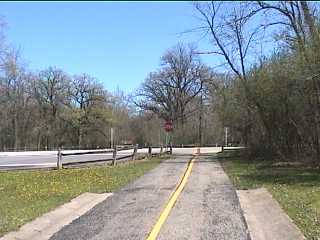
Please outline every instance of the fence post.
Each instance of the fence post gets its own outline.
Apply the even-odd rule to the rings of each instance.
[[[163,146],[161,146],[160,149],[160,156],[163,152]]]
[[[200,147],[198,147],[197,150],[197,155],[201,154],[200,153]]]
[[[134,147],[133,155],[132,156],[132,160],[136,160],[135,159],[137,153],[138,145],[137,143]]]
[[[151,158],[152,154],[152,146],[149,146],[148,149],[148,156],[150,156]]]
[[[113,156],[112,165],[115,166],[116,164],[116,159],[117,151],[117,147],[115,144],[113,152]]]
[[[172,156],[172,145],[170,145],[170,153]]]
[[[57,168],[58,170],[62,168],[62,156],[61,149],[59,146],[57,156]]]
[[[222,152],[224,152],[224,145],[222,145]]]

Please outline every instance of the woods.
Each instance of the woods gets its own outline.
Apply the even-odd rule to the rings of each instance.
[[[202,63],[196,53],[193,47],[179,44],[166,52],[161,58],[161,69],[156,72],[151,72],[135,95],[135,104],[144,111],[149,111],[155,114],[161,119],[173,121],[175,125],[175,130],[173,135],[175,144],[187,144],[202,143],[204,114],[206,98],[207,86],[211,80],[213,72],[210,68]],[[190,134],[186,134],[186,129],[197,129]]]
[[[294,1],[272,2],[257,1],[229,3],[221,2],[194,3],[194,7],[201,25],[194,30],[201,34],[205,35],[211,44],[211,49],[204,51],[197,49],[189,50],[189,54],[181,55],[182,49],[188,53],[188,48],[178,45],[179,51],[171,50],[171,56],[175,54],[179,66],[185,67],[185,61],[196,62],[200,67],[198,73],[190,67],[175,70],[176,66],[165,61],[168,54],[162,58],[164,68],[155,73],[151,73],[142,85],[140,95],[142,99],[138,105],[144,109],[153,112],[162,118],[174,119],[176,126],[174,134],[175,141],[181,143],[187,143],[191,138],[193,143],[222,143],[224,126],[230,128],[230,138],[233,143],[240,142],[249,148],[251,155],[293,160],[297,159],[320,160],[319,136],[320,112],[319,85],[319,29],[318,4],[304,1]],[[207,54],[216,59],[220,64],[218,70],[213,70],[213,66],[201,65],[199,57],[203,54]],[[184,92],[185,87],[178,85],[185,82],[178,79],[188,79],[188,86],[193,86],[196,91]],[[203,141],[201,136],[202,132],[209,132],[208,129],[214,129],[214,134],[210,134],[210,141]],[[190,135],[183,129],[186,123],[188,129],[194,129],[196,124],[200,130]],[[206,130],[202,125],[202,119],[208,120],[209,126]],[[199,86],[195,80],[199,75]],[[193,72],[191,76],[185,73]],[[183,77],[178,76],[183,73]]]
[[[51,150],[59,147],[76,149],[81,148],[95,148],[110,147],[110,127],[116,128],[114,139],[117,145],[127,141],[134,142],[138,141],[132,137],[130,124],[131,118],[131,109],[121,91],[110,93],[98,80],[86,73],[76,75],[72,75],[57,67],[50,67],[38,72],[30,70],[25,66],[23,58],[17,50],[9,46],[2,31],[0,58],[1,62],[0,67],[0,151],[29,150]],[[143,137],[139,143],[145,142]]]
[[[19,51],[9,47],[2,31],[1,38],[0,117],[0,150],[47,149],[63,146],[73,148],[87,148],[108,147],[110,143],[110,128],[116,128],[116,143],[138,143],[142,145],[164,145],[165,133],[162,126],[167,119],[173,121],[174,127],[172,138],[172,144],[224,144],[224,127],[229,129],[229,143],[246,145],[252,154],[290,159],[302,158],[320,160],[320,101],[319,44],[320,46],[318,3],[302,1],[281,1],[275,2],[257,1],[255,2],[197,2],[193,4],[195,16],[199,19],[199,26],[194,28],[194,32],[208,40],[210,49],[202,49],[194,44],[179,43],[165,51],[160,59],[159,69],[150,71],[138,89],[129,94],[119,91],[112,93],[107,90],[108,83],[103,83],[86,73],[71,75],[57,67],[50,67],[38,72],[30,70],[24,63]],[[202,55],[207,55],[216,60],[216,65],[205,64],[201,59]]]
[[[220,88],[220,101],[216,102],[220,119],[224,124],[232,127],[235,131],[239,132],[243,143],[249,147],[251,153],[267,157],[277,156],[286,159],[294,159],[304,157],[319,161],[319,87],[319,45],[318,4],[304,1],[293,1],[271,2],[257,1],[259,2],[240,2],[235,4],[221,3],[196,3],[195,7],[204,22],[204,26],[208,33],[207,37],[211,39],[213,50],[211,54],[219,55],[231,74],[231,83],[226,87]],[[267,48],[266,38],[272,42],[272,50],[262,48]],[[260,46],[260,52],[256,51]]]
[[[9,58],[5,59],[5,66],[2,72],[0,85],[1,89],[1,148],[4,150],[13,150],[34,149],[38,150],[55,148],[59,146],[86,147],[90,147],[101,144],[103,147],[107,144],[102,132],[100,132],[102,126],[104,127],[107,122],[106,112],[108,103],[107,100],[108,96],[102,86],[94,82],[91,77],[86,75],[80,76],[70,76],[58,68],[51,67],[38,73],[29,72],[20,66],[17,58]],[[84,135],[88,140],[83,140]]]

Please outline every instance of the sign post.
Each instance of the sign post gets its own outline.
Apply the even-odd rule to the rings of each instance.
[[[170,133],[166,132],[166,142],[165,140],[166,147],[166,151],[168,151],[168,134]]]
[[[173,130],[173,125],[172,120],[166,120],[165,124],[164,125],[164,129],[166,132],[166,151],[168,151],[169,139],[169,132],[172,132]]]
[[[114,140],[114,129],[115,128],[111,127],[110,132],[110,148],[113,148],[114,142],[113,144]]]
[[[225,146],[228,146],[228,127],[225,127]]]

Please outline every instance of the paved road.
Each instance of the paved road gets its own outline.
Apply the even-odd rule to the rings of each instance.
[[[57,163],[57,151],[40,151],[38,152],[14,152],[0,153],[0,170],[9,168],[7,167],[19,166],[23,165],[29,167],[55,167]],[[107,153],[105,154],[95,154],[81,155],[67,156],[63,156],[63,163],[81,162],[85,161],[104,160],[112,160],[112,153]],[[174,148],[173,151],[174,154],[191,154],[197,150],[194,148]],[[220,151],[221,148],[211,147],[213,148],[201,148],[201,153],[214,153]],[[133,149],[129,150],[124,150],[117,153],[118,158],[129,156],[133,153]],[[148,148],[138,149],[138,153],[146,154],[148,152]],[[154,153],[160,153],[160,148],[153,148],[152,151]],[[73,152],[68,150],[63,152]],[[83,150],[73,151],[78,152]]]
[[[42,151],[40,152],[21,152],[13,153],[15,152],[5,153],[0,153],[0,169],[6,169],[9,167],[17,166],[36,167],[52,167],[56,166],[57,162],[57,151],[50,151],[46,152]],[[63,156],[63,163],[85,162],[89,161],[102,160],[112,160],[112,153],[106,153],[102,154],[93,154],[79,155]],[[117,152],[117,158],[119,158],[132,155],[133,151],[132,149],[130,150],[125,150]],[[149,149],[139,149],[139,153],[147,153]],[[154,149],[154,152],[159,152],[161,149]],[[73,151],[63,151],[69,153]],[[79,152],[78,150],[73,152]]]
[[[113,239],[146,239],[179,180],[186,168],[190,157],[184,156],[178,156],[177,158],[166,161],[131,184],[121,190],[63,229],[54,235],[50,240],[75,240],[88,239],[92,240]],[[191,240],[200,239],[231,240],[248,240],[247,230],[240,210],[240,206],[234,189],[218,162],[205,157],[200,157],[195,163],[187,184],[162,228],[157,239],[187,239]]]
[[[56,164],[57,160],[57,156],[58,155],[54,154],[53,155],[33,156],[14,156],[0,157],[0,165],[11,164],[35,164],[40,163],[45,164],[49,164],[51,163]],[[63,163],[73,162],[80,161],[78,162],[84,161],[104,159],[112,159],[112,153],[108,153],[106,154],[95,154],[81,155],[67,156],[63,156]],[[127,153],[122,153],[120,152],[116,155],[120,157],[123,156],[127,156],[131,154]]]

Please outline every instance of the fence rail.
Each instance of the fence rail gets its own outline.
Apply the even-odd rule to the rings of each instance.
[[[0,171],[20,169],[54,169],[69,166],[82,166],[96,164],[101,164],[105,163],[109,165],[115,165],[120,162],[136,160],[161,154],[166,153],[178,155],[187,155],[194,154],[199,147],[189,148],[173,148],[173,146],[167,146],[155,145],[147,147],[142,147],[138,148],[138,145],[129,146],[117,146],[112,149],[94,149],[90,150],[74,149],[73,150],[59,149],[59,151],[34,151],[21,153],[20,151],[13,154],[9,152],[0,153]],[[200,147],[201,149],[200,154],[209,154],[221,152],[221,147]],[[242,149],[245,147],[224,147],[223,150]]]
[[[95,154],[110,153],[114,151],[115,150],[103,150],[99,151],[93,150],[94,151],[79,152],[69,153],[65,153],[61,152],[61,155],[64,156],[79,155]],[[62,151],[61,148],[60,151]]]
[[[136,160],[137,159],[138,151],[138,145],[134,145],[132,146],[126,146],[124,147],[120,146],[116,146],[112,149],[108,150],[96,150],[80,152],[73,152],[63,153],[63,149],[59,148],[57,154],[57,169],[62,169],[63,165],[69,165],[82,163],[90,163],[100,161],[112,162],[113,167],[117,164],[117,160],[127,159],[128,158],[132,160]],[[89,155],[87,154],[106,154],[108,153],[112,153],[112,156],[108,159],[90,160],[73,163],[63,163],[63,157],[66,156]],[[118,156],[118,153],[127,150],[133,150],[133,153],[128,155],[122,156]],[[152,153],[153,146],[149,146],[148,149],[146,156],[151,156],[156,153]],[[162,146],[156,148],[160,148],[160,152],[156,154],[162,154],[165,152],[163,151],[164,147]],[[166,153],[172,154],[172,147],[169,147],[169,150],[167,149]]]

